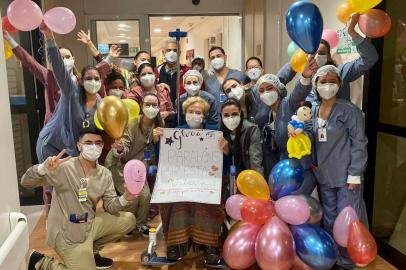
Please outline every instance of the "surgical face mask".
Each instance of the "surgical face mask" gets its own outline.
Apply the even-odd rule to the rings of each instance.
[[[108,93],[109,96],[116,96],[121,98],[122,94],[123,96],[123,91],[119,89],[110,89]]]
[[[246,73],[249,78],[254,81],[258,80],[260,77],[262,73],[262,70],[259,68],[253,68],[249,69]]]
[[[323,55],[317,54],[315,58],[316,64],[317,62],[318,67],[321,67],[327,64],[328,58],[328,56],[327,55]]]
[[[177,57],[178,57],[177,53],[173,51],[168,51],[170,52],[166,52],[165,55],[165,60],[170,63],[174,63],[177,62]]]
[[[101,81],[91,80],[85,80],[84,83],[84,87],[87,93],[91,94],[95,94],[96,93],[100,90],[101,86]]]
[[[100,156],[102,152],[103,147],[95,145],[96,144],[89,145],[83,144],[81,154],[83,158],[89,161],[96,161]]]
[[[73,69],[74,65],[75,62],[73,58],[65,59],[67,58],[63,59],[64,64],[66,69],[70,72]]]
[[[155,75],[151,74],[145,74],[147,75],[143,75],[140,80],[141,80],[141,84],[145,87],[152,87],[155,83]]]
[[[238,115],[239,116],[223,117],[223,120],[222,120],[225,126],[231,131],[235,130],[239,125],[241,120],[240,116]]]
[[[158,115],[159,111],[160,111],[158,107],[149,106],[145,106],[143,109],[143,112],[145,116],[149,119],[153,119]]]
[[[323,84],[318,84],[317,88],[317,92],[318,92],[322,99],[329,100],[335,96],[336,96],[337,93],[339,89],[339,87],[337,84],[333,83],[327,83]]]
[[[201,125],[203,121],[203,115],[199,115],[194,113],[186,113],[186,121],[189,127],[193,129],[199,128]]]
[[[241,86],[237,86],[237,87],[232,88],[228,95],[229,98],[234,98],[238,100],[240,100],[242,97],[244,93],[244,91]]]
[[[214,58],[211,62],[212,67],[216,70],[220,70],[224,67],[225,63],[224,59],[220,57],[221,58]]]
[[[187,83],[184,87],[186,91],[190,96],[194,96],[197,95],[200,89],[200,85],[188,84]]]
[[[271,106],[278,100],[279,96],[277,92],[278,91],[267,91],[261,94],[260,93],[260,98],[262,102],[269,106]]]

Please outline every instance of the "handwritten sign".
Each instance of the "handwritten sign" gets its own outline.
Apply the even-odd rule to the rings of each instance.
[[[151,203],[158,203],[187,202],[193,202],[209,204],[220,204],[221,197],[223,154],[219,147],[218,140],[222,137],[222,132],[207,130],[179,129],[165,129],[160,142],[160,151],[157,178],[153,192]]]

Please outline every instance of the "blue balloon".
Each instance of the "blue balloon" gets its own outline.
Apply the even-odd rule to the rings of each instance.
[[[285,159],[277,163],[273,168],[270,175],[268,183],[271,188],[272,192],[272,196],[274,200],[278,200],[280,198],[291,194],[296,191],[300,188],[304,181],[304,172],[303,168],[300,163],[298,159]]]
[[[335,263],[337,259],[338,253],[338,249],[332,237],[326,231],[321,228],[311,224],[304,224],[296,226],[291,226],[291,230],[295,243],[296,253],[301,260],[306,264],[311,267],[317,269],[330,269]]]
[[[304,1],[298,1],[291,5],[288,10],[286,16],[286,25],[288,33],[292,40],[305,52],[309,54],[313,54],[318,50],[320,43],[322,35],[323,29],[323,19],[319,9],[316,5],[310,2]]]

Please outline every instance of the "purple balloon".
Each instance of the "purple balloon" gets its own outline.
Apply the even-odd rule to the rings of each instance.
[[[70,9],[63,7],[56,7],[47,11],[44,15],[44,20],[45,24],[49,27],[49,29],[56,33],[61,34],[67,34],[69,33],[75,28],[76,24],[76,19],[75,15]]]
[[[257,262],[262,269],[273,270],[289,270],[292,266],[294,258],[294,244],[292,235],[287,225],[280,219],[276,216],[274,216],[263,226],[257,237],[255,248],[255,255]]]
[[[347,247],[349,234],[350,226],[354,221],[358,220],[358,217],[354,209],[350,206],[348,206],[343,209],[339,214],[336,219],[334,223],[333,230],[333,235],[335,240],[339,245],[343,247]]]
[[[286,196],[279,199],[275,204],[275,208],[276,212],[281,219],[286,222],[293,225],[299,225],[305,223],[309,220],[310,214],[310,210],[309,206],[306,201],[302,196],[298,195],[289,195],[291,196]]]
[[[247,198],[248,197],[238,194],[234,195],[233,195],[227,199],[225,207],[226,209],[227,214],[233,219],[236,220],[242,220],[241,213],[241,208],[244,202]]]
[[[17,29],[21,31],[29,31],[33,30],[38,27],[41,23],[43,19],[43,15],[42,11],[38,5],[34,2],[30,0],[14,0],[8,7],[7,12],[7,16],[10,23]]]
[[[255,256],[255,244],[258,233],[262,226],[248,223],[245,223],[241,225],[227,237],[223,247],[223,256],[228,266],[234,269],[245,269],[253,265],[256,261]]]
[[[126,186],[129,192],[135,195],[139,194],[143,188],[146,180],[146,168],[143,162],[142,162],[138,160],[129,160],[124,167],[124,178]]]

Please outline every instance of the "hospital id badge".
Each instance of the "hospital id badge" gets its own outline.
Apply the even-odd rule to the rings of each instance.
[[[325,128],[318,128],[318,141],[321,142],[327,142],[327,129]]]
[[[78,196],[79,202],[86,202],[87,200],[88,195],[87,190],[87,188],[81,187],[80,187],[78,192]]]

